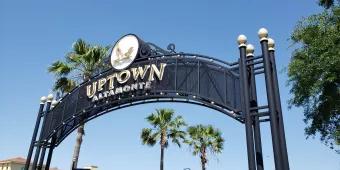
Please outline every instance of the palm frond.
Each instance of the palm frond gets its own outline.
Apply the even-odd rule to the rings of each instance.
[[[161,134],[165,135],[163,139],[164,145],[166,147],[168,146],[169,142],[170,141],[180,147],[182,142],[184,141],[186,136],[186,132],[181,130],[182,127],[186,126],[186,124],[181,116],[174,117],[174,111],[171,109],[156,109],[156,112],[149,115],[145,118],[147,122],[151,124],[154,129],[154,134],[158,134],[151,137],[159,140],[160,143],[161,141]],[[142,132],[141,136],[145,136],[147,132]],[[148,133],[151,133],[152,130],[150,129]]]
[[[187,126],[187,125],[184,120],[182,116],[179,116],[175,117],[173,121],[171,121],[170,125],[169,123],[170,128],[175,128],[175,129],[183,126]]]
[[[172,129],[169,131],[168,138],[172,140],[172,143],[174,143],[178,145],[178,147],[181,147],[181,143],[184,142],[186,136],[186,132],[184,131],[183,131],[176,129]]]
[[[154,127],[156,127],[160,125],[161,123],[159,117],[155,114],[154,113],[150,114],[150,115],[146,117],[146,120]]]
[[[150,146],[154,146],[156,144],[157,140],[156,136],[157,137],[158,136],[157,133],[152,134],[154,133],[152,133],[152,129],[148,128],[143,128],[142,131],[141,136],[140,136],[142,140],[142,143]]]
[[[194,150],[193,153],[195,155],[199,153],[202,148],[203,147],[204,147],[214,154],[219,153],[221,153],[223,149],[224,140],[221,133],[218,129],[216,129],[211,125],[209,125],[205,126],[200,124],[195,126],[191,126],[187,128],[187,131],[189,135],[189,139],[188,140],[187,138],[185,143],[189,145]]]
[[[76,82],[72,80],[65,77],[61,77],[57,79],[54,85],[53,90],[56,91],[61,91],[63,93],[68,93],[72,91],[76,86]]]
[[[108,47],[96,46],[92,46],[83,40],[79,38],[72,46],[73,50],[66,55],[66,61],[58,61],[52,64],[48,69],[49,72],[54,73],[58,77],[62,77],[60,76],[66,77],[74,81],[78,81],[67,75],[82,75],[83,80],[87,79],[103,70],[104,66],[106,67],[102,60],[107,56],[109,49]]]
[[[323,6],[324,8],[328,9],[334,5],[334,0],[319,0],[319,5]]]
[[[65,76],[69,74],[73,69],[69,64],[62,61],[57,61],[53,63],[52,64],[52,65],[48,67],[48,72],[55,74],[57,76]]]
[[[78,67],[82,64],[83,64],[82,60],[80,59],[82,59],[82,55],[80,55],[74,52],[69,52],[66,56],[66,62],[71,63],[77,67]]]
[[[88,52],[88,51],[90,47],[91,46],[84,41],[85,40],[79,39],[73,44],[73,51],[77,54],[82,55]]]
[[[171,109],[161,109],[157,111],[160,117],[163,122],[163,124],[169,124],[171,121],[173,117],[174,113],[175,112]]]

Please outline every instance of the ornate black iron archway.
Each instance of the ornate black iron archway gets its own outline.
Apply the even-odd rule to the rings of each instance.
[[[32,169],[41,169],[45,159],[46,150],[49,149],[45,169],[49,169],[53,151],[69,134],[79,126],[81,122],[86,122],[111,111],[139,104],[158,102],[182,102],[200,105],[217,110],[240,122],[245,123],[249,170],[263,170],[263,165],[260,126],[261,122],[270,121],[275,164],[276,170],[288,170],[289,168],[280,100],[276,71],[273,40],[267,38],[268,34],[265,29],[260,29],[259,34],[261,41],[262,55],[258,56],[253,55],[254,48],[250,45],[246,46],[246,38],[243,34],[238,37],[240,56],[238,62],[230,63],[211,57],[200,55],[184,53],[176,53],[173,44],[168,45],[168,51],[162,49],[151,43],[146,43],[138,38],[139,45],[136,56],[131,63],[122,62],[115,65],[116,60],[129,60],[128,55],[121,55],[121,58],[110,60],[114,67],[93,77],[88,81],[81,84],[57,102],[52,102],[53,96],[42,98],[25,168],[28,170],[34,148],[36,148]],[[258,106],[257,101],[255,75],[265,74],[268,105]],[[120,63],[127,64],[123,70],[115,68]],[[133,54],[133,48],[130,47],[128,54]],[[113,53],[121,53],[119,49],[114,49]],[[40,127],[40,134],[37,140],[37,134]]]

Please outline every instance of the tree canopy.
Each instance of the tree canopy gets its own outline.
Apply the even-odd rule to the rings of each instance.
[[[67,93],[71,91],[76,85],[96,74],[100,73],[104,69],[108,68],[103,59],[108,56],[109,46],[104,47],[91,45],[79,38],[72,46],[72,51],[68,53],[65,57],[65,61],[59,60],[53,63],[48,67],[48,71],[56,76],[56,81],[54,85],[54,91],[59,91],[63,93]]]
[[[142,143],[150,146],[154,146],[157,142],[158,140],[161,147],[160,168],[160,170],[164,170],[164,150],[168,147],[170,139],[172,143],[177,144],[180,148],[181,146],[181,142],[185,140],[186,132],[182,130],[182,128],[187,125],[186,124],[182,116],[175,116],[175,114],[174,110],[170,109],[157,109],[155,113],[150,114],[146,119],[150,125],[154,128],[143,128],[141,134],[140,138],[141,136]]]
[[[313,15],[306,18],[299,22],[296,27],[291,36],[296,48],[292,55],[291,61],[288,67],[288,72],[289,82],[293,96],[290,101],[290,106],[304,107],[305,123],[307,124],[305,131],[307,137],[311,136],[320,135],[321,141],[333,148],[340,143],[340,59],[340,9],[339,5],[335,5],[335,1],[324,0],[320,0],[320,4],[326,8],[322,13]]]
[[[96,46],[89,44],[82,39],[78,39],[72,46],[72,51],[68,53],[65,57],[65,61],[61,60],[57,61],[53,63],[48,67],[48,71],[54,74],[56,79],[53,90],[59,92],[63,95],[71,91],[79,84],[83,81],[87,80],[92,76],[99,73],[107,67],[104,61],[105,57],[107,57],[109,49],[109,46],[105,47],[100,46]],[[73,155],[71,169],[76,168],[77,166],[81,144],[82,142],[82,137],[84,134],[84,123],[82,120],[80,124],[77,131],[77,137]]]
[[[224,140],[222,137],[222,133],[217,129],[216,129],[211,125],[207,125],[207,126],[199,124],[200,125],[192,126],[188,127],[187,131],[189,135],[189,138],[184,142],[187,143],[193,150],[193,155],[199,155],[201,160],[201,164],[202,170],[205,170],[206,168],[205,166],[208,161],[208,157],[207,153],[216,154],[221,153],[223,149]]]
[[[334,1],[336,0],[319,0],[319,5],[324,7],[324,8],[328,9],[337,4],[338,5],[340,1],[340,0]]]

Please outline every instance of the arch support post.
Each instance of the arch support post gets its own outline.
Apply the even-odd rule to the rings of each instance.
[[[258,107],[257,99],[256,82],[254,71],[254,67],[252,58],[254,58],[254,46],[250,44],[248,44],[246,49],[247,55],[246,55],[249,60],[247,64],[249,64],[247,68],[249,77],[248,78],[248,82],[250,89],[250,97],[249,95],[250,101],[250,108],[254,108]],[[251,114],[254,115],[253,120],[253,124],[254,138],[255,148],[256,166],[257,170],[262,170],[264,169],[263,160],[262,148],[261,135],[260,125],[259,116],[257,116],[258,110],[250,110]]]
[[[43,117],[43,123],[40,131],[39,140],[37,142],[37,146],[34,159],[32,166],[32,169],[35,170],[38,168],[37,165],[40,155],[41,149],[42,148],[44,143],[43,144],[42,137],[44,128],[45,130],[46,124],[46,116],[50,108],[52,100],[53,100],[53,96],[51,93],[47,98],[47,102],[45,110],[43,113],[42,119]]]
[[[289,163],[287,150],[285,134],[283,118],[281,103],[279,90],[278,79],[277,74],[275,57],[274,40],[270,38],[268,38],[268,43],[269,57],[272,64],[272,81],[274,91],[274,95],[276,110],[277,115],[278,119],[278,129],[279,133],[280,145],[282,156],[282,162],[284,169],[284,170],[288,170],[289,168]]]
[[[42,147],[42,148],[40,159],[37,167],[38,170],[42,170],[43,169],[43,165],[46,152],[46,150],[48,147],[48,141],[41,141]],[[46,109],[46,113],[47,115],[50,110],[51,109],[55,106],[57,102],[54,99],[49,106],[51,107],[47,107]],[[44,128],[46,127],[47,128],[51,127],[50,126],[50,124],[47,124]],[[46,120],[46,115],[45,118]],[[51,142],[50,144],[52,144]],[[51,146],[50,147],[51,149]]]
[[[53,151],[55,147],[55,144],[56,138],[54,135],[51,140],[51,143],[49,149],[48,155],[45,166],[45,170],[49,170],[51,161],[52,159]]]
[[[277,113],[277,107],[275,99],[275,91],[273,81],[273,71],[272,62],[269,55],[268,44],[268,32],[265,28],[261,28],[258,33],[260,39],[263,58],[264,70],[266,88],[269,113],[270,120],[270,124],[272,139],[273,149],[274,155],[275,169],[278,170],[286,170],[283,165],[282,152],[280,137],[279,125],[279,121]]]
[[[242,113],[245,119],[246,140],[247,145],[248,165],[249,170],[256,170],[255,159],[254,142],[253,133],[252,122],[253,122],[252,118],[250,114],[249,88],[248,79],[247,65],[246,56],[246,43],[247,39],[244,35],[240,35],[238,38],[239,48],[240,54],[239,67],[241,87],[241,93]]]
[[[44,95],[40,100],[41,101],[40,104],[36,120],[36,122],[32,137],[31,142],[29,149],[28,155],[27,156],[25,165],[24,169],[27,170],[28,170],[30,165],[33,152],[36,141],[37,135],[39,128],[42,116],[43,116],[43,110],[47,99]]]

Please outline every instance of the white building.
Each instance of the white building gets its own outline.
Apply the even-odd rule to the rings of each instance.
[[[24,170],[25,165],[26,161],[26,159],[21,157],[17,157],[13,158],[4,160],[0,160],[0,170]],[[57,168],[50,168],[50,170],[60,170]],[[31,165],[30,168],[28,169],[31,169]],[[41,169],[44,169],[44,165],[43,168]]]

